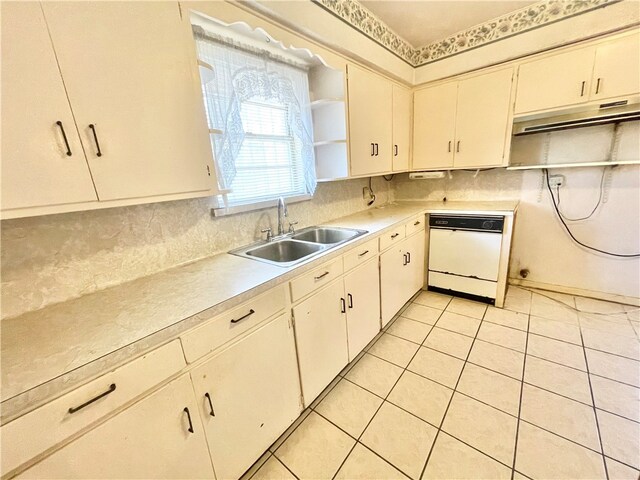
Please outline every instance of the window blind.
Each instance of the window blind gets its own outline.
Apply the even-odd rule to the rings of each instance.
[[[199,29],[194,29],[199,59],[213,68],[205,75],[201,75],[205,107],[212,136],[212,146],[223,187],[232,190],[225,197],[226,206],[246,205],[278,198],[313,194],[316,184],[311,118],[307,72],[267,56],[262,57],[254,52],[239,49],[237,44],[228,45],[218,39],[208,36]]]

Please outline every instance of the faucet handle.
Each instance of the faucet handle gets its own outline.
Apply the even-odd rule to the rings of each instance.
[[[289,233],[295,233],[295,231],[294,226],[298,224],[300,222],[296,221],[292,221],[294,222],[289,222]]]
[[[266,240],[269,241],[271,240],[273,236],[272,234],[272,230],[269,226],[269,228],[263,229],[262,228],[261,233],[267,233]]]

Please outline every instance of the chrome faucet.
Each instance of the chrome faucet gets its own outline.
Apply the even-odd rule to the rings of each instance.
[[[284,223],[285,220],[288,216],[288,210],[284,198],[280,197],[277,203],[277,208],[278,224],[277,235],[280,236],[285,234]]]

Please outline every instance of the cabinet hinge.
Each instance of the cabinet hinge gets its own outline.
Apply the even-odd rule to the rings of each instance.
[[[210,168],[207,164],[206,169],[207,167],[207,172],[208,176],[211,176]]]

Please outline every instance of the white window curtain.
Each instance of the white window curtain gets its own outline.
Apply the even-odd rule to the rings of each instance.
[[[204,100],[210,128],[213,148],[222,188],[232,190],[226,197],[227,206],[257,203],[282,196],[290,197],[314,194],[317,185],[316,178],[308,79],[307,71],[284,57],[280,58],[269,52],[240,44],[232,40],[206,31],[200,27],[194,26],[198,58],[212,70],[202,75]]]

